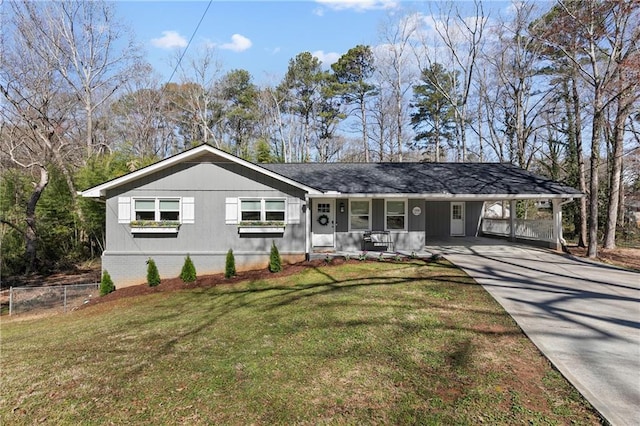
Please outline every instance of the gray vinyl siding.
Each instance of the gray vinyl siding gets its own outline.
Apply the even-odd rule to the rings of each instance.
[[[425,207],[426,215],[425,219],[426,223],[426,235],[427,241],[432,238],[450,237],[450,201],[427,201]]]
[[[200,274],[224,271],[224,261],[228,250],[233,249],[237,265],[249,267],[259,264],[267,265],[271,244],[275,243],[283,257],[303,258],[305,253],[305,215],[300,213],[300,224],[287,224],[283,234],[239,234],[237,225],[225,224],[226,197],[250,197],[299,198],[301,207],[304,202],[304,192],[282,182],[254,172],[234,163],[183,163],[107,193],[107,246],[103,256],[103,268],[109,271],[117,286],[119,280],[132,284],[136,280],[143,283],[146,276],[146,259],[153,257],[162,276],[177,277],[187,252],[192,258]],[[129,224],[118,223],[118,197],[146,197],[193,197],[195,202],[195,222],[191,224],[182,224],[177,234],[132,234]]]
[[[441,238],[450,236],[451,222],[451,202],[447,201],[426,201],[426,216],[425,220],[426,232],[426,236],[427,240]],[[476,236],[478,232],[479,220],[482,213],[483,201],[466,201],[464,206],[465,222],[465,236]]]
[[[425,202],[421,199],[408,199],[408,206],[407,214],[408,226],[408,231],[391,231],[392,239],[394,243],[394,250],[408,253],[421,250],[425,243]],[[358,251],[363,250],[362,239],[363,235],[363,231],[358,231],[350,232],[348,229],[348,204],[349,200],[346,198],[338,198],[336,201],[336,216],[337,220],[335,237],[336,241],[336,249],[342,251]],[[385,227],[385,199],[379,198],[371,199],[371,224],[372,230],[382,231]],[[413,215],[412,211],[414,207],[420,207],[421,213],[417,216]],[[340,202],[345,204],[345,213],[339,213]]]
[[[373,231],[385,231],[385,199],[373,199],[371,205],[372,215],[371,222],[371,226]]]
[[[425,218],[426,216],[425,201],[420,199],[410,199],[408,203],[408,230],[411,232],[420,232],[424,233],[426,228]],[[413,209],[417,206],[420,210],[420,214],[416,216],[413,213]]]
[[[348,232],[349,216],[348,208],[349,204],[349,200],[345,198],[336,199],[336,232],[341,233]],[[340,206],[342,203],[344,206],[344,212],[340,213]]]
[[[479,227],[480,225],[480,218],[482,213],[483,203],[482,201],[467,201],[465,204],[465,232],[466,236],[478,236],[480,231]]]

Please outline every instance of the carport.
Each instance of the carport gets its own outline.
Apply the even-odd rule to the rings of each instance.
[[[640,425],[640,274],[604,264],[543,249],[491,239],[477,238],[450,239],[429,245],[425,250],[431,253],[440,254],[465,271],[487,290],[505,309],[533,342],[555,366],[609,422],[615,425]]]

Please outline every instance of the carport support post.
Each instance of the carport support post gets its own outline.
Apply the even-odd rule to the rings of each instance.
[[[562,243],[563,239],[562,230],[562,216],[561,199],[552,199],[552,207],[553,225],[551,247],[553,249],[560,251],[562,250]]]
[[[510,233],[509,240],[513,242],[516,240],[516,228],[515,221],[517,213],[516,210],[516,200],[510,200],[509,221],[509,227]]]

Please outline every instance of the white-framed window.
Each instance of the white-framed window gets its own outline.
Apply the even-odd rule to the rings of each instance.
[[[181,221],[180,212],[180,198],[161,198],[134,198],[133,201],[134,220],[139,221]]]
[[[195,223],[195,197],[150,197],[118,197],[118,223],[128,224],[134,221],[140,221],[159,222],[163,221],[172,222],[179,222],[182,224],[191,224]]]
[[[385,230],[392,231],[396,230],[399,231],[407,231],[407,200],[400,199],[389,199],[385,201]]]
[[[371,204],[370,200],[364,200],[358,199],[349,201],[349,219],[350,229],[355,231],[362,230],[367,230],[371,229]]]
[[[254,198],[246,199],[242,198],[240,201],[240,222],[269,222],[273,221],[282,222],[286,221],[286,199],[277,198]]]

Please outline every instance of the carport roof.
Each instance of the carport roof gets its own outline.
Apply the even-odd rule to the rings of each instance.
[[[304,185],[326,193],[355,194],[398,194],[409,195],[416,194],[435,197],[449,197],[518,198],[577,198],[583,196],[580,191],[560,183],[534,174],[512,165],[504,163],[294,163],[296,164],[259,164],[264,168]]]

